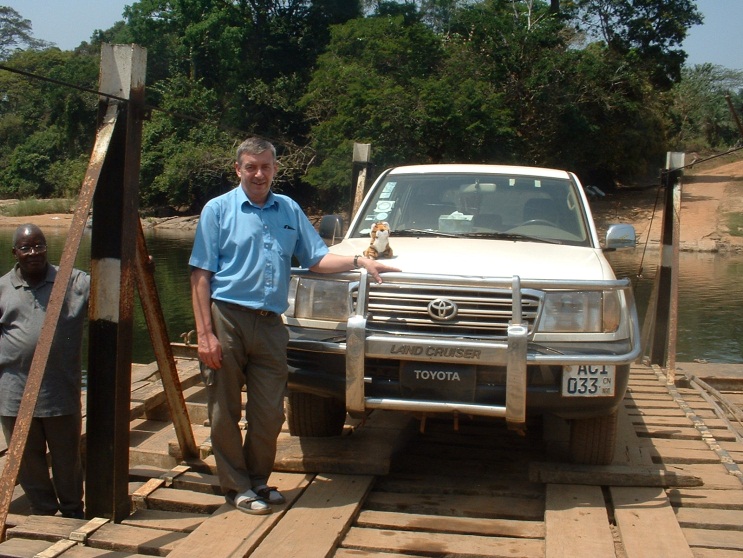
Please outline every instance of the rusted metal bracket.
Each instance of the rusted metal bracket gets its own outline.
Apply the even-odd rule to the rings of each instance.
[[[147,498],[156,490],[163,486],[166,481],[162,478],[152,478],[132,494],[132,502],[135,509],[147,509]]]
[[[82,526],[71,533],[68,538],[72,541],[78,542],[83,544],[87,541],[88,537],[111,520],[105,518],[95,517]]]
[[[177,477],[191,470],[191,467],[187,465],[178,465],[162,475],[158,478],[165,480],[165,487],[171,487]]]

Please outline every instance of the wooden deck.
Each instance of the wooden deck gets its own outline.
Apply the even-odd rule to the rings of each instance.
[[[285,493],[288,502],[267,516],[248,516],[226,505],[219,489],[209,451],[203,390],[194,361],[178,362],[196,440],[202,448],[203,459],[183,466],[152,367],[136,367],[133,380],[131,471],[132,515],[119,525],[99,519],[85,520],[27,516],[23,494],[18,487],[9,518],[8,540],[0,544],[0,557],[115,557],[153,555],[174,557],[209,556],[387,557],[424,556],[647,557],[743,558],[743,440],[730,405],[743,398],[735,386],[720,388],[726,399],[725,405],[693,383],[686,387],[667,386],[656,369],[635,366],[620,418],[619,450],[614,465],[597,469],[560,466],[566,431],[548,423],[544,442],[538,427],[523,437],[507,430],[501,421],[460,421],[456,432],[452,421],[429,420],[423,433],[414,419],[392,413],[374,413],[364,426],[349,424],[343,437],[325,440],[304,440],[281,434],[273,482]]]

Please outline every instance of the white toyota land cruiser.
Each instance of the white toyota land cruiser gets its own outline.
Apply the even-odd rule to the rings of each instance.
[[[369,246],[372,224],[382,220],[390,224],[391,264],[403,271],[384,274],[382,285],[371,281],[364,270],[328,276],[294,268],[286,321],[290,333],[287,414],[291,434],[303,436],[327,436],[341,433],[347,412],[358,417],[373,409],[404,411],[424,416],[442,413],[505,418],[511,428],[524,429],[527,417],[553,414],[570,422],[570,455],[577,463],[610,464],[614,453],[618,408],[627,387],[630,365],[640,354],[638,319],[629,280],[617,280],[602,250],[635,246],[635,231],[630,225],[612,225],[601,248],[585,193],[576,175],[565,171],[540,168],[486,165],[423,165],[388,169],[375,181],[341,242],[330,250],[343,255],[359,255]],[[320,230],[325,238],[339,230],[335,216],[325,217]]]

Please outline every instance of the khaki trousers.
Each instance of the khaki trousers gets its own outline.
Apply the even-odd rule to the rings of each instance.
[[[215,456],[218,476],[223,491],[234,490],[239,492],[267,483],[274,464],[278,436],[284,422],[284,397],[288,374],[286,355],[288,333],[279,315],[262,316],[257,313],[238,310],[232,305],[214,301],[211,308],[214,331],[221,344],[223,357],[221,369],[212,371],[211,385],[207,387],[212,449]],[[243,412],[248,423],[244,439],[239,424]],[[244,410],[241,403],[241,389],[246,386],[247,400]]]

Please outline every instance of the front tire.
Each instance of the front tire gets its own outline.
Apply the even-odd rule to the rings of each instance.
[[[615,451],[617,434],[617,411],[609,415],[585,419],[576,419],[571,421],[570,436],[570,455],[572,462],[591,465],[607,465],[612,463]]]
[[[320,396],[308,393],[290,391],[287,396],[286,407],[287,421],[290,433],[292,436],[322,437],[338,436],[342,433],[346,418],[346,412],[344,403],[335,399]]]

